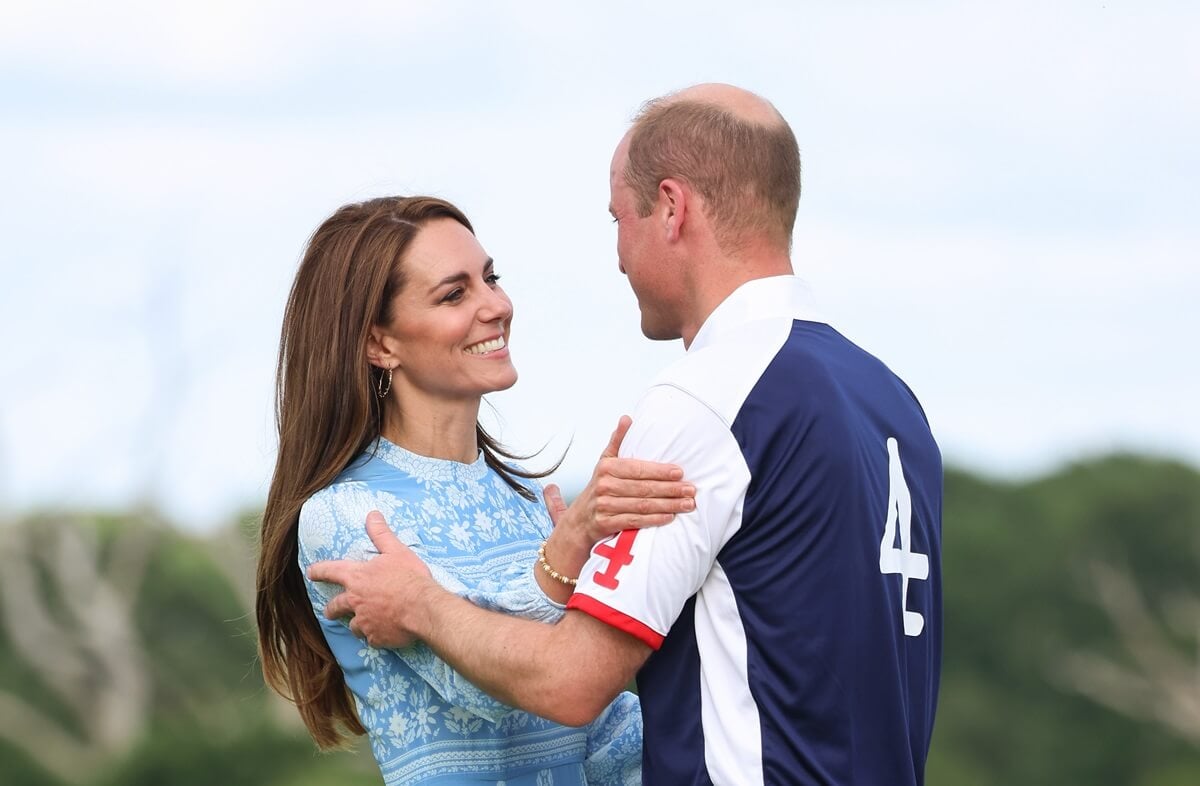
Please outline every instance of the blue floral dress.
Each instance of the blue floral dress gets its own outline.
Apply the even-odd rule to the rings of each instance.
[[[372,648],[351,634],[345,622],[324,619],[324,608],[340,587],[306,580],[314,612],[344,673],[386,785],[487,783],[520,786],[640,785],[642,722],[637,697],[624,692],[589,727],[565,727],[498,702],[474,686],[421,643],[397,650]],[[523,499],[480,457],[472,464],[421,457],[382,438],[329,486],[313,495],[302,508],[299,523],[299,563],[304,572],[313,562],[335,559],[368,559],[377,552],[365,532],[366,514],[379,509],[398,537],[425,561],[440,585],[482,607],[546,622],[556,622],[565,607],[549,600],[537,584],[534,572],[537,547],[552,527],[542,504]]]

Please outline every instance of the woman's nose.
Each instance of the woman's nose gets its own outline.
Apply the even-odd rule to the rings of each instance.
[[[512,315],[512,303],[503,291],[497,288],[488,290],[487,298],[480,312],[480,316],[483,321],[488,322],[499,320],[507,321]]]

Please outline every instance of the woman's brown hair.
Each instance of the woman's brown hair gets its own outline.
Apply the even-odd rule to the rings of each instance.
[[[386,197],[343,206],[321,225],[311,237],[292,286],[284,314],[276,378],[276,420],[279,442],[278,456],[263,517],[256,585],[256,611],[262,667],[267,684],[296,705],[315,742],[323,749],[340,746],[346,733],[365,734],[340,668],[324,638],[312,609],[298,562],[297,528],[301,507],[310,496],[328,485],[378,438],[384,403],[375,394],[379,371],[368,364],[365,350],[371,326],[391,324],[393,300],[404,284],[402,257],[425,222],[448,217],[474,232],[466,216],[452,204],[433,197]],[[516,479],[546,476],[510,466],[503,458],[525,458],[508,453],[477,424],[477,441],[487,464],[521,495],[532,500],[535,495]]]

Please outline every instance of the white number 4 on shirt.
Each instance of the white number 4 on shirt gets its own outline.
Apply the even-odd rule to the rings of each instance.
[[[911,548],[911,496],[905,481],[896,438],[888,438],[887,447],[889,458],[889,495],[884,533],[881,543],[879,565],[882,574],[900,574],[902,578],[901,606],[905,635],[914,637],[920,635],[925,625],[922,614],[907,609],[907,593],[910,579],[924,580],[928,578],[929,564],[927,555],[913,552]],[[899,548],[896,547],[897,528],[899,528]]]

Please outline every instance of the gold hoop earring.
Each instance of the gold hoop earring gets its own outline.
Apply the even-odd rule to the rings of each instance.
[[[385,383],[385,374],[381,373],[377,382],[376,393],[378,398],[383,399],[389,394],[392,383],[392,368],[386,369],[386,386]]]

